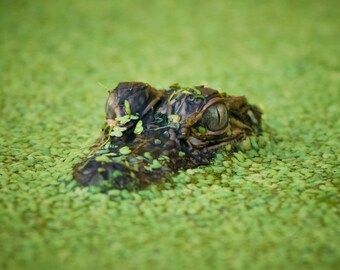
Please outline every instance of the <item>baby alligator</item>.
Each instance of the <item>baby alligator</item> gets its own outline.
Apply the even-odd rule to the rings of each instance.
[[[140,82],[122,82],[110,93],[106,103],[106,121],[102,136],[92,148],[93,152],[90,157],[74,167],[74,177],[81,185],[98,185],[106,189],[140,189],[152,183],[160,183],[170,177],[171,172],[209,164],[217,150],[229,145],[229,149],[234,150],[239,142],[251,135],[257,135],[261,133],[261,112],[256,106],[249,104],[244,96],[230,96],[213,89],[204,86],[188,87],[181,87],[177,84],[172,85],[166,90],[157,90],[148,84]]]

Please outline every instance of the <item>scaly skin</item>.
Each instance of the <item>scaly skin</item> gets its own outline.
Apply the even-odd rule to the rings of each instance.
[[[227,144],[231,144],[231,151],[235,150],[237,144],[248,136],[261,134],[261,111],[255,106],[249,104],[244,96],[238,96],[234,97],[222,94],[213,89],[202,86],[182,88],[176,84],[171,86],[168,90],[158,90],[145,83],[137,82],[125,82],[118,85],[109,95],[106,105],[106,124],[103,130],[103,135],[92,148],[93,152],[92,156],[74,167],[74,176],[81,185],[100,185],[105,190],[113,188],[124,189],[140,189],[152,183],[160,183],[168,178],[171,173],[181,169],[186,169],[208,164],[214,157],[216,152]]]

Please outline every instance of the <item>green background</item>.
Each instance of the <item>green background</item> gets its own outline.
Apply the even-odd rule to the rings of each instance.
[[[130,1],[16,1],[2,0],[0,4],[0,96],[0,269],[336,269],[340,264],[339,172],[339,117],[340,113],[339,98],[339,1]],[[88,153],[88,148],[99,135],[104,119],[103,105],[107,96],[106,87],[112,89],[119,81],[145,81],[156,87],[165,87],[177,81],[185,85],[205,84],[233,95],[244,95],[263,109],[266,126],[265,135],[247,151],[241,151],[231,157],[220,153],[212,165],[180,173],[175,179],[176,188],[159,191],[154,187],[140,192],[112,191],[107,195],[98,193],[94,189],[79,187],[72,179],[72,166]]]

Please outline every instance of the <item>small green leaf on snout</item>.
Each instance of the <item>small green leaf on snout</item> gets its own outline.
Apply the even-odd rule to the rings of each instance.
[[[144,155],[145,158],[149,160],[152,160],[153,158],[150,152],[145,152]]]
[[[203,127],[199,126],[198,128],[198,132],[202,134],[205,134],[206,133],[206,129]]]
[[[100,155],[102,156],[98,156],[94,159],[99,162],[104,162],[109,163],[113,161],[108,157],[105,155]]]
[[[150,167],[153,169],[158,169],[162,167],[162,164],[157,160],[153,160],[152,164],[150,164]]]
[[[168,115],[169,122],[172,123],[170,122],[174,123],[177,123],[181,120],[180,115],[174,114],[170,115]]]
[[[129,102],[126,98],[124,101],[125,109],[127,115],[131,115],[130,103]]]
[[[152,172],[152,168],[150,166],[146,166],[145,164],[144,169],[151,172]]]
[[[185,156],[185,152],[181,151],[178,152],[179,157],[184,157]]]
[[[131,153],[131,151],[128,146],[125,146],[121,148],[120,147],[119,152],[123,155],[127,155]]]
[[[135,115],[126,114],[126,115],[119,117],[116,118],[116,119],[119,123],[120,125],[124,125],[131,121],[131,120],[135,120],[139,119],[139,116]]]
[[[134,134],[138,135],[142,133],[143,131],[143,125],[142,120],[139,120],[136,125],[135,129],[134,130]]]
[[[120,125],[124,125],[129,122],[130,122],[131,118],[130,120],[130,115],[123,115],[125,116],[117,117],[117,121],[118,121]]]
[[[120,137],[124,134],[122,133],[128,128],[124,127],[115,126],[113,129],[113,130],[110,134],[110,136]]]
[[[114,130],[114,131],[110,133],[110,136],[120,137],[124,134],[119,130]]]

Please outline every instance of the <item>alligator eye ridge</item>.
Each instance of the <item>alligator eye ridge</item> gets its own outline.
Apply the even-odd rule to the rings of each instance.
[[[218,131],[223,129],[227,127],[228,121],[228,112],[226,107],[223,103],[219,103],[209,107],[204,113],[202,117],[201,122],[208,130],[213,131]]]

